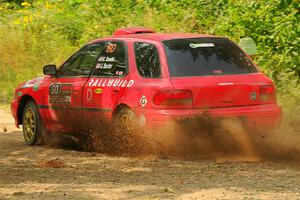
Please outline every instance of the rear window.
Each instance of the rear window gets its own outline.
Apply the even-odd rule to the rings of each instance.
[[[137,41],[134,45],[136,60],[136,64],[140,75],[146,78],[157,78],[161,77],[160,63],[159,58],[159,54],[157,49],[153,44],[138,42]]]
[[[196,76],[220,75],[235,74],[240,74],[255,73],[259,71],[255,67],[247,57],[234,43],[229,40],[225,38],[185,38],[183,39],[179,39],[163,41],[168,63],[170,73],[173,77]]]

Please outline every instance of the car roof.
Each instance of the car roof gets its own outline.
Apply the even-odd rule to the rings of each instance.
[[[133,34],[115,35],[111,36],[97,39],[90,42],[88,43],[94,43],[99,42],[105,40],[116,39],[131,40],[140,39],[145,40],[160,41],[176,39],[189,38],[199,38],[210,37],[219,38],[223,38],[225,37],[215,36],[216,35],[203,34],[183,33],[144,33],[140,34]]]

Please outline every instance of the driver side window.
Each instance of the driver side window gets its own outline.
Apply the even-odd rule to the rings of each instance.
[[[92,44],[84,47],[76,53],[63,64],[58,71],[58,76],[88,76],[90,75],[92,70],[96,63],[98,57],[104,48],[104,44],[102,43],[95,43],[97,44]]]

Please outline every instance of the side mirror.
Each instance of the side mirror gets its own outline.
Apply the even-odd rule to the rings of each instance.
[[[43,68],[43,73],[46,75],[56,75],[57,73],[57,69],[56,65],[52,64],[48,65],[45,65]]]
[[[249,38],[241,38],[239,42],[239,45],[248,55],[253,56],[257,55],[257,49],[256,44],[253,39],[248,37]]]

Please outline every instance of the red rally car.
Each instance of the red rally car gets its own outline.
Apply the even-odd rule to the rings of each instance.
[[[11,109],[17,126],[22,125],[25,140],[27,144],[34,145],[41,133],[42,127],[51,132],[76,130],[80,124],[84,124],[87,129],[94,129],[99,119],[112,120],[117,118],[125,123],[134,120],[144,126],[164,123],[169,119],[199,115],[204,112],[209,113],[213,116],[242,118],[244,125],[267,129],[273,129],[279,126],[281,118],[281,108],[277,105],[274,83],[258,69],[249,56],[234,43],[227,38],[200,34],[167,34],[157,33],[147,28],[127,28],[117,30],[112,36],[91,41],[74,54],[58,68],[54,65],[47,65],[42,69],[45,76],[25,82],[17,87],[11,105]]]

